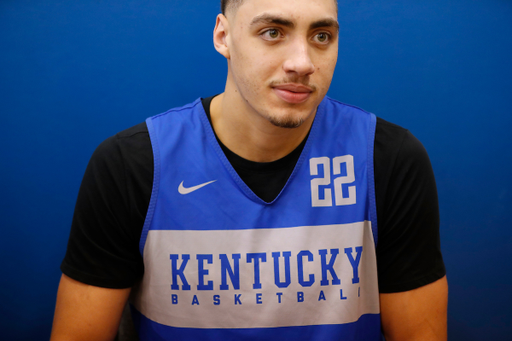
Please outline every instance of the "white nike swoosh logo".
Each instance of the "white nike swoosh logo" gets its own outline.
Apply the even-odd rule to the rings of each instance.
[[[214,180],[212,181],[211,181],[197,185],[192,187],[187,187],[189,188],[184,187],[183,184],[184,181],[181,182],[178,188],[178,192],[183,195],[185,195],[195,191],[203,187],[216,181],[218,180]]]

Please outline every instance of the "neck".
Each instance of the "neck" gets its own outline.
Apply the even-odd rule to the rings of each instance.
[[[236,96],[235,90],[231,92],[227,87],[225,92],[213,99],[210,108],[210,112],[212,121],[212,125],[218,137],[226,147],[238,155],[248,160],[258,162],[269,162],[277,160],[291,153],[304,139],[307,135],[311,127],[315,115],[311,115],[302,125],[296,128],[284,128],[275,126],[265,118],[254,112],[247,104],[242,101],[236,100],[241,97]]]

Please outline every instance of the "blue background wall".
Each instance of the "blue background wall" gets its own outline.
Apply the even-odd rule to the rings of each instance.
[[[0,229],[1,233],[0,338],[7,340],[43,340],[49,338],[57,286],[60,275],[59,264],[64,254],[75,200],[81,179],[91,153],[103,139],[166,109],[222,91],[226,72],[225,60],[213,50],[211,37],[218,6],[217,1],[137,1],[133,0],[57,1],[0,0],[0,156]],[[512,340],[512,233],[508,220],[512,199],[512,154],[510,150],[512,117],[512,0],[416,0],[340,1],[340,52],[338,66],[329,95],[373,112],[386,119],[409,128],[422,141],[429,152],[437,178],[440,201],[442,245],[450,283],[449,332],[451,340]]]

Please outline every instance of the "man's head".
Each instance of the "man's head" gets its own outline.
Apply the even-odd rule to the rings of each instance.
[[[218,15],[214,35],[214,46],[228,60],[228,77],[226,85],[226,95],[238,103],[237,110],[245,111],[263,117],[274,125],[284,127],[296,127],[314,116],[317,107],[326,94],[332,78],[337,59],[338,30],[336,1],[331,0],[223,0],[221,4],[224,14]]]

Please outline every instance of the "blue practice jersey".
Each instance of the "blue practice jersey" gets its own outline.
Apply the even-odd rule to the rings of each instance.
[[[373,150],[376,120],[374,115],[325,97],[319,107],[307,141],[291,176],[279,195],[269,204],[255,195],[238,176],[219,146],[200,100],[146,120],[154,155],[154,181],[150,203],[140,243],[145,269],[141,283],[133,290],[131,299],[136,327],[144,340],[381,340],[379,298],[375,250],[377,231],[376,207],[373,174]]]

